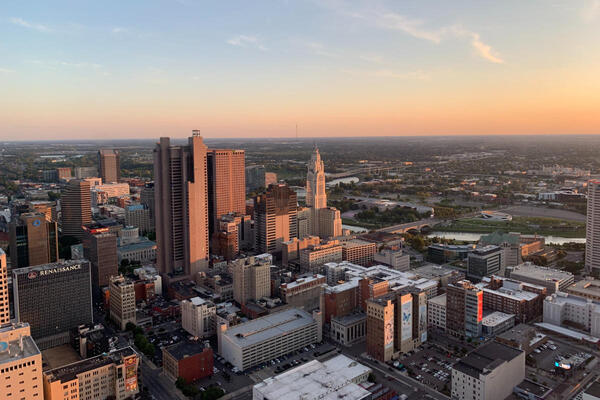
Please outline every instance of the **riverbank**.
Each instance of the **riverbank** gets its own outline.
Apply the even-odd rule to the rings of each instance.
[[[476,218],[463,219],[437,225],[434,229],[437,231],[448,232],[481,233],[479,234],[491,233],[499,230],[506,232],[519,232],[523,234],[536,234],[544,236],[555,236],[567,238],[585,238],[586,234],[584,222],[564,220],[555,218],[533,217],[519,217],[515,216],[512,221],[493,221]]]

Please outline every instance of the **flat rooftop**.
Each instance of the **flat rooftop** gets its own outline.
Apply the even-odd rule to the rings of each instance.
[[[510,361],[517,357],[523,352],[503,344],[496,342],[489,342],[470,353],[464,357],[453,366],[453,368],[468,375],[478,379],[481,374],[486,374],[490,373],[505,362]]]
[[[310,314],[302,310],[294,308],[275,313],[234,326],[223,333],[232,342],[241,347],[245,347],[257,344],[315,323],[315,321]]]
[[[508,298],[518,301],[531,301],[538,297],[539,295],[535,293],[522,290],[513,290],[502,287],[496,290],[487,288],[483,288],[484,293],[496,294],[497,295]]]
[[[171,356],[178,360],[201,353],[205,350],[204,342],[199,342],[185,341],[185,340],[167,347],[162,350],[167,351]]]
[[[40,354],[40,351],[31,336],[27,335],[28,336],[22,336],[22,346],[18,337],[13,340],[4,341],[0,339],[0,365],[28,358]],[[8,337],[13,330],[24,328],[27,324],[10,324],[0,328],[0,338]]]
[[[339,317],[335,316],[331,318],[342,325],[347,325],[352,324],[358,322],[362,320],[366,320],[366,314],[361,312],[355,312],[341,317]]]
[[[498,311],[496,311],[482,318],[482,325],[489,326],[496,326],[503,323],[507,321],[515,318],[515,314],[509,314]]]
[[[440,306],[446,306],[447,302],[446,292],[444,294],[434,297],[428,300],[428,303],[431,303],[436,304]]]
[[[600,380],[597,380],[591,384],[584,392],[585,393],[591,396],[594,396],[600,398]]]
[[[119,363],[123,357],[126,357],[137,353],[130,347],[126,347],[104,355],[101,355],[87,359],[61,367],[43,372],[50,382],[59,381],[63,382],[72,380],[78,375],[84,372],[114,363]]]
[[[290,289],[301,285],[315,281],[319,279],[325,279],[325,276],[318,274],[311,274],[307,276],[305,275],[299,277],[294,281],[286,284],[286,288]]]
[[[510,269],[510,277],[514,279],[517,277],[524,276],[539,280],[552,281],[560,281],[573,279],[573,274],[569,272],[536,265],[528,262],[515,266]]]
[[[434,278],[439,278],[454,274],[460,272],[455,269],[446,266],[430,263],[428,263],[420,267],[410,270],[409,272],[413,273],[423,278],[433,279]]]
[[[597,297],[600,296],[600,280],[590,279],[586,279],[575,283],[573,285],[569,286],[567,290],[570,292],[583,296]]]
[[[370,373],[371,369],[343,355],[339,355],[323,363],[316,360],[311,361],[255,385],[254,390],[260,392],[265,398],[283,400],[319,399],[326,400],[357,400],[362,399],[370,395],[369,391],[351,382],[357,378]]]

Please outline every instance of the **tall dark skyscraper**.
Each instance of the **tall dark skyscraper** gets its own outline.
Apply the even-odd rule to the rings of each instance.
[[[209,243],[207,169],[207,150],[199,131],[193,131],[193,136],[188,139],[188,145],[172,146],[168,137],[161,138],[154,151],[154,167],[155,219],[157,243],[157,261],[160,272],[172,276],[190,276],[208,268]]]
[[[0,326],[10,323],[10,312],[9,297],[8,288],[7,265],[7,260],[5,252],[0,248]]]
[[[118,150],[110,149],[102,149],[98,152],[99,172],[103,183],[112,183],[119,182],[120,178],[120,156]]]
[[[43,349],[63,344],[69,342],[69,330],[80,325],[92,323],[92,306],[91,273],[90,263],[85,260],[72,260],[62,262],[17,269],[13,270],[13,290],[15,317],[20,322],[28,322],[31,327],[31,333],[39,347]]]
[[[58,260],[58,234],[57,223],[48,221],[45,214],[33,212],[28,212],[14,217],[10,226],[10,236],[11,264],[12,268],[19,268],[55,262]]]
[[[82,240],[83,238],[83,226],[92,223],[91,212],[91,204],[90,183],[84,180],[71,180],[63,191],[61,198],[61,232],[63,236],[72,236]]]
[[[270,185],[266,191],[258,196],[254,200],[255,242],[255,248],[261,252],[274,252],[281,251],[282,243],[288,241],[297,236],[297,194],[285,184],[278,184],[276,185]]]

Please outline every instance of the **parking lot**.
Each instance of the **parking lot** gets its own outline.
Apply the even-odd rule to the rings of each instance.
[[[445,386],[447,390],[451,390],[451,374],[452,364],[458,360],[457,358],[449,357],[447,353],[429,345],[422,350],[410,352],[402,356],[399,362],[405,366],[408,374],[422,383],[441,392]]]

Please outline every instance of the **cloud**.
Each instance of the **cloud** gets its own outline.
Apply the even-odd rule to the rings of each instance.
[[[267,47],[262,44],[259,38],[255,36],[245,35],[241,34],[227,40],[227,43],[233,46],[244,47],[253,47],[258,49],[262,51],[268,51]]]
[[[323,44],[319,42],[309,41],[304,41],[300,43],[305,47],[309,49],[314,54],[326,57],[336,57],[339,55],[338,54],[332,51],[327,49],[327,47]]]
[[[421,70],[405,72],[399,72],[389,69],[364,70],[354,69],[343,69],[342,72],[350,75],[357,76],[361,76],[381,78],[389,78],[401,80],[430,80],[430,76],[428,74]]]
[[[35,30],[41,32],[46,32],[44,33],[52,32],[52,29],[51,29],[44,25],[29,22],[21,18],[16,17],[12,17],[11,19],[10,17],[10,22],[15,25],[26,28]]]
[[[6,68],[0,68],[0,74],[8,74],[14,72],[14,70]]]
[[[424,20],[409,17],[386,9],[382,7],[377,7],[372,5],[368,8],[362,9],[353,9],[345,2],[337,0],[324,1],[320,4],[340,15],[361,20],[367,24],[381,29],[402,32],[415,38],[428,41],[437,44],[441,44],[444,40],[454,38],[468,38],[470,44],[479,56],[493,63],[504,63],[504,61],[498,53],[489,45],[483,42],[479,33],[467,29],[459,25],[445,26],[437,29],[427,28]],[[589,0],[595,3],[599,3],[597,6],[600,14],[600,0]]]
[[[584,6],[581,10],[580,14],[583,21],[587,23],[591,23],[595,21],[600,15],[600,0],[587,0]]]
[[[111,29],[111,32],[115,34],[121,33],[128,32],[128,29],[123,27],[115,27]]]

